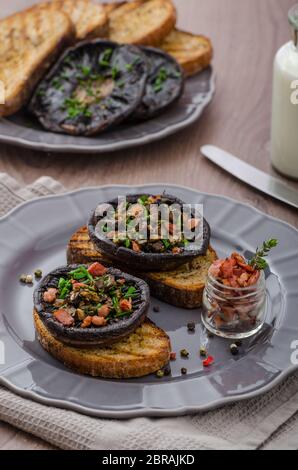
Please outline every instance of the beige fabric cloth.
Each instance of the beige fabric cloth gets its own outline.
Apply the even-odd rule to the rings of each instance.
[[[46,406],[20,397],[0,386],[0,419],[37,436],[63,449],[93,449],[112,450],[139,449],[150,450],[239,449],[289,449],[296,450],[298,446],[298,371],[267,394],[256,398],[237,403],[212,411],[184,417],[156,419],[143,418],[121,421],[92,418],[75,412]],[[0,216],[25,200],[63,191],[64,189],[60,184],[47,177],[41,178],[33,184],[24,188],[13,179],[0,173]]]

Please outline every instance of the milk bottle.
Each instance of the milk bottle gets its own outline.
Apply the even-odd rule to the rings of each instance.
[[[289,19],[290,23],[293,28],[293,40],[289,42],[280,48],[276,55],[274,65],[273,94],[272,117],[272,132],[271,139],[272,143],[271,152],[272,165],[281,173],[292,178],[298,178],[298,3],[289,11]]]

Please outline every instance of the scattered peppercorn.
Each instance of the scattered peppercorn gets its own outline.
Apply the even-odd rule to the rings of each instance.
[[[171,373],[171,369],[168,367],[167,366],[164,370],[164,374],[165,376],[169,376]]]
[[[187,328],[189,332],[195,332],[195,324],[194,322],[190,322],[187,324]]]
[[[35,277],[39,279],[42,277],[42,271],[39,269],[37,269],[34,273]]]
[[[238,347],[241,347],[242,345],[242,341],[240,340],[236,340],[235,343]]]
[[[203,366],[206,367],[207,367],[211,366],[214,362],[214,358],[212,356],[208,356],[203,362]]]
[[[156,373],[156,377],[161,378],[165,377],[163,376],[165,375],[163,370],[158,370]]]
[[[171,361],[175,361],[176,359],[176,352],[171,352],[170,355],[170,359]]]
[[[212,332],[208,331],[207,332],[207,336],[210,338],[214,338],[214,334]]]
[[[202,357],[206,357],[207,355],[207,351],[205,347],[203,346],[201,346],[200,349],[200,356]]]
[[[33,282],[33,276],[31,275],[22,274],[19,279],[20,281],[21,282],[25,284],[32,284]]]
[[[230,351],[233,356],[234,356],[238,355],[239,351],[237,344],[234,343],[230,345]]]
[[[181,373],[182,375],[186,375],[187,373],[187,369],[185,368],[181,368]]]
[[[180,352],[181,357],[187,358],[189,357],[189,353],[186,349],[182,349]]]
[[[160,308],[157,306],[155,306],[154,305],[153,310],[155,313],[159,313],[160,312]]]

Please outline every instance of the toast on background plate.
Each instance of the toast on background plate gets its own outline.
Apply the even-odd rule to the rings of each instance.
[[[186,76],[194,75],[210,65],[213,55],[213,50],[211,41],[207,37],[186,32],[174,29],[164,40],[160,45],[161,49],[174,57],[183,68]]]
[[[5,94],[5,104],[0,104],[0,116],[7,116],[15,113],[25,105],[36,85],[63,50],[73,42],[75,35],[72,23],[66,14],[60,11],[55,11],[50,8],[36,6],[21,12],[0,20],[0,79],[3,83]]]
[[[109,17],[109,20],[114,19],[121,16],[121,15],[134,9],[140,6],[148,0],[137,0],[133,1],[123,1],[108,3],[104,4],[104,6],[106,13]]]
[[[216,252],[210,246],[205,256],[198,256],[192,261],[172,271],[145,273],[134,273],[139,277],[145,280],[148,284],[150,288],[151,294],[155,297],[172,305],[188,309],[193,309],[201,306],[203,292],[208,271],[210,266],[217,258]],[[112,263],[108,261],[94,248],[89,236],[86,226],[79,229],[71,238],[68,244],[67,251],[67,262],[70,264],[91,263],[95,261],[99,261],[108,265]],[[127,270],[123,265],[122,270]]]
[[[80,41],[80,40],[96,38],[105,36],[108,32],[108,18],[104,5],[96,4],[90,0],[53,0],[51,3],[51,8],[57,11],[61,11],[68,15],[74,25],[76,32],[76,40]],[[47,4],[44,5],[48,8]]]
[[[79,373],[98,377],[120,379],[141,377],[153,373],[162,368],[169,362],[171,349],[169,338],[165,332],[148,319],[132,333],[127,337],[109,346],[97,347],[83,349],[69,346],[55,339],[44,325],[36,311],[34,311],[34,322],[38,338],[44,349],[66,366]]]
[[[112,9],[109,15],[109,38],[113,41],[120,43],[125,43],[139,45],[157,46],[172,30],[175,26],[177,17],[175,8],[170,0],[150,0],[143,2],[137,2],[127,3],[127,2],[115,9]]]

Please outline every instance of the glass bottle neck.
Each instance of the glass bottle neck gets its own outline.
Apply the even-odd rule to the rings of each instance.
[[[295,4],[289,11],[288,16],[289,22],[292,28],[293,34],[293,41],[296,48],[298,49],[298,4]]]

